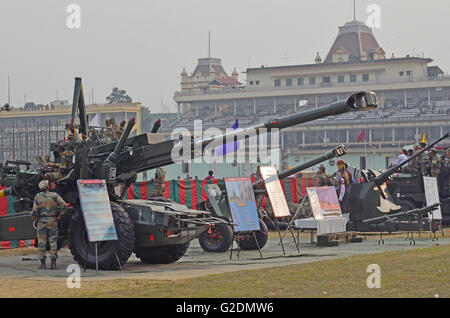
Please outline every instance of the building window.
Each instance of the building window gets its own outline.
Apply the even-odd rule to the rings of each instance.
[[[403,76],[404,74],[403,70],[402,72],[401,70],[399,73],[399,76]]]
[[[254,82],[252,80],[251,82],[250,80],[250,84],[252,87]]]
[[[254,83],[256,83],[256,85],[260,85],[260,81],[258,80]]]
[[[350,82],[356,82],[357,78],[356,74],[350,74]]]
[[[345,82],[345,78],[344,75],[338,75],[337,79],[339,83],[341,83]]]
[[[292,79],[286,79],[286,85],[287,87],[291,87],[292,85]]]
[[[314,77],[310,77],[309,80],[309,85],[315,85],[316,83],[316,78]]]
[[[362,81],[369,81],[369,74],[362,74]]]
[[[275,79],[275,87],[280,87],[281,85],[281,80],[277,79],[276,81]]]
[[[299,86],[303,86],[304,84],[304,78],[297,78],[297,85]]]
[[[330,76],[326,76],[322,78],[322,82],[325,84],[329,84],[331,81]]]

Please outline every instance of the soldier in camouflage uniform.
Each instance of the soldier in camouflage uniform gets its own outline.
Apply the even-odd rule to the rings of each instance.
[[[448,186],[448,191],[450,191],[450,148],[447,148],[445,152],[445,159],[444,157],[443,162],[442,166],[444,175],[444,180],[447,180]]]
[[[417,157],[420,164],[420,172],[422,175],[423,176],[430,176],[431,172],[430,171],[431,165],[429,156],[427,152],[423,152],[422,154]],[[421,142],[419,147],[419,151],[426,147],[426,143]]]
[[[156,169],[154,181],[154,188],[151,195],[152,198],[157,197],[164,197],[165,185],[165,177],[166,173],[165,168],[161,167]]]
[[[64,177],[72,170],[73,166],[73,160],[74,152],[70,150],[67,150],[61,153],[61,163],[50,163],[52,162],[47,163],[49,167],[57,168],[57,171],[46,173],[44,174],[44,178],[48,180],[56,183],[58,180]]]
[[[326,170],[324,165],[320,165],[316,176],[317,180],[317,185],[321,187],[326,186],[332,186],[330,178],[326,173],[325,174]]]
[[[46,269],[46,253],[47,241],[49,242],[50,248],[51,269],[56,269],[57,250],[58,230],[58,220],[63,213],[64,213],[67,206],[64,200],[57,194],[49,191],[49,182],[46,180],[39,182],[39,189],[42,191],[35,196],[32,212],[32,216],[37,225],[38,251],[38,258],[40,259],[41,265],[39,269]]]
[[[420,159],[419,157],[415,157],[409,162],[407,166],[403,167],[403,172],[412,174],[417,175],[419,175],[421,172],[421,168]],[[418,147],[416,146],[414,146],[414,150],[413,154],[417,153],[418,149]]]
[[[438,178],[439,175],[441,171],[442,166],[442,162],[441,158],[437,153],[436,149],[435,148],[431,148],[429,153],[430,171],[430,176]]]

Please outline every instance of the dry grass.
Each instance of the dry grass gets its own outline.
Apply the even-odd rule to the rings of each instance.
[[[173,281],[157,281],[144,279],[97,281],[81,282],[81,289],[68,289],[64,282],[46,282],[22,279],[2,279],[2,285],[9,288],[0,290],[0,297],[39,297],[43,295],[50,297],[213,297],[379,297],[436,297],[450,297],[450,244],[418,249],[357,256],[297,265],[292,265],[261,270],[244,271]],[[378,264],[381,268],[381,289],[370,289],[365,285],[368,275],[366,271],[368,264]]]
[[[37,253],[37,249],[34,247],[24,247],[22,248],[12,249],[0,250],[0,257],[5,256],[20,256],[24,255],[35,254]]]

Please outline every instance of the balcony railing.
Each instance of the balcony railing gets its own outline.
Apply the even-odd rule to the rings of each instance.
[[[174,97],[186,96],[207,95],[230,93],[250,92],[267,91],[278,91],[297,90],[326,87],[349,87],[369,85],[395,84],[408,83],[433,82],[438,82],[448,80],[450,80],[450,75],[435,77],[410,77],[386,79],[380,80],[378,79],[366,81],[348,82],[324,82],[313,85],[291,86],[288,87],[284,86],[279,87],[271,86],[246,86],[227,88],[216,90],[206,90],[202,91],[198,90],[178,91],[174,93]]]

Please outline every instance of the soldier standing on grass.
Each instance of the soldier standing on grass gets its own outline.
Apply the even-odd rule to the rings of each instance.
[[[39,183],[39,189],[42,191],[35,196],[32,212],[32,216],[37,225],[38,251],[38,258],[40,259],[41,265],[38,269],[46,269],[46,254],[47,242],[49,242],[50,248],[51,269],[56,269],[57,250],[58,232],[58,221],[63,213],[64,213],[67,206],[64,200],[57,194],[49,191],[49,182],[45,180]]]

